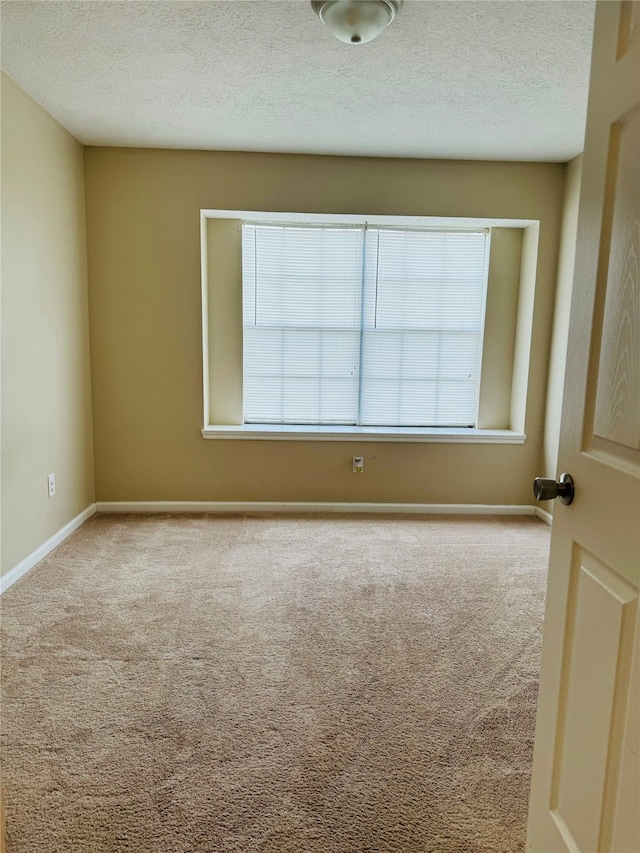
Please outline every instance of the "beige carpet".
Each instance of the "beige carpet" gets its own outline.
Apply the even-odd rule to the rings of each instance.
[[[10,853],[189,853],[481,853],[515,853],[524,847],[549,529],[535,518],[198,516],[96,516],[2,597],[2,769]]]

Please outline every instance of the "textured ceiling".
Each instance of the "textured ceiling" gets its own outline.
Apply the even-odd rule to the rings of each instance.
[[[584,131],[594,3],[581,0],[506,0],[406,0],[395,22],[374,42],[356,47],[334,40],[305,0],[212,0],[201,2],[73,0],[69,2],[6,0],[1,7],[3,69],[84,144],[246,150],[411,157],[565,161],[581,151]]]

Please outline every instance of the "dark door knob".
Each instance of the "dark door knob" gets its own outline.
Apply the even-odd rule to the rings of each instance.
[[[539,478],[534,478],[533,489],[535,498],[539,501],[553,500],[559,497],[562,503],[569,504],[573,501],[574,495],[574,481],[570,474],[563,473],[558,482],[551,479]]]

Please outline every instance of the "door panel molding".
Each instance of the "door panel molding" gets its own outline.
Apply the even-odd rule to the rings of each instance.
[[[597,282],[596,303],[601,307],[602,321],[594,325],[592,333],[592,352],[599,350],[597,358],[592,359],[589,385],[596,388],[594,408],[589,404],[586,413],[587,424],[586,434],[594,435],[611,445],[609,453],[615,457],[619,446],[634,451],[637,465],[640,451],[640,365],[636,356],[640,346],[640,312],[638,283],[640,259],[640,199],[637,189],[640,184],[640,109],[637,105],[611,127],[604,206],[601,252],[604,257]],[[596,346],[601,338],[603,346]]]
[[[574,545],[562,667],[559,709],[552,775],[550,811],[569,848],[579,850],[600,850],[599,841],[605,817],[605,804],[616,802],[615,769],[618,763],[622,738],[621,722],[615,720],[615,710],[621,699],[626,706],[630,652],[635,632],[638,591],[619,574],[578,545]],[[589,765],[584,766],[585,744],[589,744]]]

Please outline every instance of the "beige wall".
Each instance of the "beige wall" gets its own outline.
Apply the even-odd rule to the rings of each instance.
[[[205,383],[205,393],[209,391],[208,403],[204,407],[206,423],[231,425],[242,423],[243,412],[242,265],[242,220],[222,219],[208,219],[206,223],[207,255],[204,265],[204,273],[207,277],[206,311],[208,330],[208,357],[209,381]]]
[[[6,573],[94,501],[93,456],[89,356],[83,147],[7,77],[2,74],[2,213],[2,574]],[[47,473],[56,474],[57,495],[50,500],[47,496]]]
[[[477,427],[485,429],[510,429],[512,425],[511,412],[514,354],[516,342],[523,229],[493,228],[491,235],[490,259],[488,273],[487,292]]]
[[[549,367],[544,435],[540,467],[541,476],[554,478],[562,472],[557,469],[560,425],[569,323],[569,317],[575,257],[578,214],[582,166],[582,154],[566,164],[562,223],[558,265],[557,283]],[[553,512],[554,502],[546,502],[541,506],[549,512]]]
[[[85,151],[97,500],[222,500],[531,503],[531,482],[540,458],[564,171],[562,165],[402,160],[131,149],[89,148]],[[526,445],[511,446],[336,442],[305,442],[202,440],[200,208],[368,214],[456,216],[535,219],[541,222],[532,335],[533,351],[526,388]],[[351,456],[365,457],[365,474],[352,475]]]

